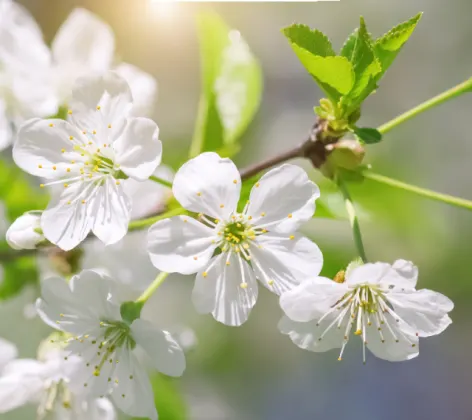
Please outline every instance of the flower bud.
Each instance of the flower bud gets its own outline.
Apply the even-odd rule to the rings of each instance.
[[[14,249],[32,249],[36,248],[37,244],[45,239],[40,226],[41,211],[32,211],[24,214],[15,220],[13,224],[8,228],[6,235],[6,239],[9,245]]]

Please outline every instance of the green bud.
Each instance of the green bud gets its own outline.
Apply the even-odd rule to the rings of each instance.
[[[328,160],[334,167],[346,169],[351,171],[357,169],[362,163],[365,153],[363,146],[356,140],[343,139],[334,144],[328,145],[327,144],[326,149],[331,152],[328,156]]]

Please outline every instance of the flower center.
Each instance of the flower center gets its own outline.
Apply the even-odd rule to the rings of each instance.
[[[233,220],[228,223],[224,225],[218,234],[222,237],[219,247],[224,252],[234,249],[235,251],[241,247],[245,248],[245,249],[249,248],[249,241],[256,238],[256,234],[253,228],[250,224],[243,220],[237,221]]]

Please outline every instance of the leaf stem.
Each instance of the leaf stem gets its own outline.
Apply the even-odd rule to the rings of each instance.
[[[337,184],[344,198],[345,205],[348,215],[353,234],[354,242],[358,253],[363,262],[366,263],[367,259],[364,247],[358,219],[353,202],[347,187],[345,183],[339,175],[336,178]]]
[[[397,126],[421,113],[441,104],[455,97],[472,90],[472,78],[471,78],[463,82],[428,100],[409,110],[377,128],[380,133],[384,134],[390,131]]]
[[[172,182],[165,180],[156,176],[153,175],[149,177],[149,179],[166,187],[171,188],[172,188]]]
[[[138,303],[145,303],[159,287],[169,275],[169,273],[163,272],[161,272],[150,285],[135,302]]]
[[[430,199],[448,204],[465,209],[472,210],[472,201],[437,192],[405,183],[391,178],[368,171],[364,171],[362,175],[366,178],[395,188],[404,190]]]
[[[157,215],[149,218],[132,221],[129,223],[128,230],[129,231],[139,230],[140,229],[151,225],[161,220],[185,213],[186,211],[184,208],[180,207]]]

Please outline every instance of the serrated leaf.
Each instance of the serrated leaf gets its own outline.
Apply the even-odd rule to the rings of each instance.
[[[420,13],[409,20],[398,25],[376,40],[374,44],[374,50],[376,55],[382,66],[382,76],[391,64],[395,58],[414,31],[423,13]]]
[[[314,55],[324,57],[336,55],[333,49],[330,41],[327,36],[320,31],[315,29],[311,29],[306,25],[298,24],[294,24],[288,27],[287,27],[282,30],[283,34],[287,37],[291,44],[294,44],[310,52]]]
[[[366,144],[374,144],[380,142],[382,139],[382,135],[377,129],[373,128],[364,128],[355,127],[354,132],[359,139]]]
[[[356,29],[346,40],[340,52],[340,55],[345,57],[350,61],[352,62],[352,57],[357,40],[358,34],[358,29]]]
[[[202,92],[195,131],[190,152],[190,156],[195,156],[204,151],[215,150],[236,142],[252,120],[259,106],[262,92],[262,74],[259,64],[238,31],[231,30],[216,13],[201,13],[198,18],[197,24],[202,65]]]
[[[354,74],[352,66],[348,59],[344,57],[336,56],[323,57],[314,55],[308,51],[292,43],[292,48],[303,65],[309,73],[313,76],[327,96],[335,102],[343,95],[347,94],[351,90],[354,83]]]

